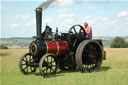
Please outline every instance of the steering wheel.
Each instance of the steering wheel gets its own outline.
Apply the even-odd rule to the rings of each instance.
[[[76,43],[79,36],[81,36],[85,37],[86,35],[86,33],[84,27],[80,25],[74,25],[69,29],[68,36],[68,41],[70,45],[71,43],[73,48],[74,47]],[[72,35],[75,39],[71,39]]]

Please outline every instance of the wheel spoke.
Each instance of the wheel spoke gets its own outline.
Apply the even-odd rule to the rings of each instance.
[[[32,71],[32,67],[30,67],[31,73],[34,69]],[[33,66],[33,68],[34,68],[34,67]]]
[[[43,71],[47,70],[47,67],[43,70]]]
[[[26,62],[26,60],[22,59],[22,61]]]
[[[87,48],[88,54],[91,55],[91,48],[89,43],[87,46]]]
[[[51,67],[50,69],[50,74],[51,72]]]
[[[22,64],[22,66],[25,65],[27,64]]]
[[[29,55],[29,61],[31,61],[31,55]]]
[[[28,67],[27,66],[22,70],[26,71],[24,70]]]
[[[89,56],[89,52],[86,48],[84,49],[85,53],[87,53]]]
[[[43,64],[44,67],[47,67],[48,65],[47,61],[46,63],[45,61]]]
[[[51,69],[54,73],[54,69],[52,68]]]
[[[28,71],[28,66],[26,66],[27,68],[27,73]]]
[[[48,56],[47,58],[47,63],[48,61]]]
[[[77,34],[76,29],[73,27],[75,34]]]
[[[92,49],[90,44],[90,47],[89,52],[91,56],[92,54]]]
[[[55,61],[54,60],[50,63],[54,63]]]
[[[26,61],[28,61],[27,56],[25,56]]]
[[[87,71],[88,69],[88,64],[87,66]]]
[[[48,67],[46,70],[46,75],[48,71]]]
[[[51,58],[51,64],[52,62],[52,56]]]

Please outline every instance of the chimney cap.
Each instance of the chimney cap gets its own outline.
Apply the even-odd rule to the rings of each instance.
[[[34,11],[41,12],[42,12],[42,8],[36,8],[36,10]]]

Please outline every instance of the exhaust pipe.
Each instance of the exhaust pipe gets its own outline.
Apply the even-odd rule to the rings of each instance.
[[[35,12],[36,10],[36,33],[37,31],[36,36],[37,39],[41,38],[42,26],[42,8],[36,8]]]

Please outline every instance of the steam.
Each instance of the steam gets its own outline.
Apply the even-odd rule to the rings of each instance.
[[[48,0],[42,3],[42,4],[37,7],[38,8],[47,9],[49,7],[47,6],[51,6],[49,5],[56,1],[57,0]]]
[[[46,0],[46,1],[42,3],[42,4],[37,7],[38,8],[42,8],[43,10],[46,9],[52,4],[56,6],[65,6],[72,5],[73,4],[73,0]]]

